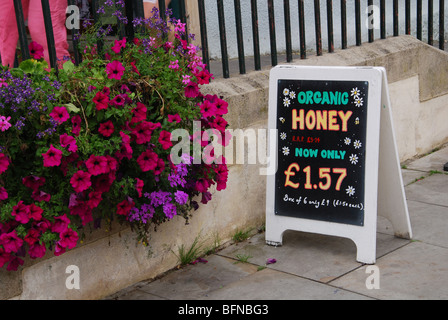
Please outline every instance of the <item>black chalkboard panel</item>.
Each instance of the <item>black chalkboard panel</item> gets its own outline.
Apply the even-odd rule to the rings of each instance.
[[[365,173],[367,117],[369,83],[364,81],[326,81],[304,80],[278,80],[277,110],[278,148],[278,168],[275,179],[275,215],[338,223],[359,226],[364,226],[365,194]]]

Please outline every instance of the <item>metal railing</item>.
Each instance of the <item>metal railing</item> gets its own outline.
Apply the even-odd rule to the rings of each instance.
[[[300,44],[300,59],[307,59],[307,42],[305,29],[312,26],[306,25],[305,8],[305,1],[308,6],[313,6],[314,11],[315,51],[318,56],[323,55],[323,48],[322,39],[325,31],[321,31],[324,18],[327,26],[326,34],[328,41],[328,52],[334,52],[335,46],[334,28],[340,28],[341,49],[347,49],[347,40],[349,32],[347,25],[347,16],[354,17],[355,23],[354,33],[356,40],[356,46],[361,46],[363,42],[361,20],[361,5],[374,6],[374,0],[368,0],[349,0],[355,9],[353,13],[347,11],[347,0],[312,0],[308,1],[302,0],[283,0],[284,23],[286,55],[286,62],[293,62],[292,36],[298,36]],[[404,5],[405,11],[405,34],[411,35],[411,0],[404,0],[400,4],[398,0],[393,0],[393,8],[392,12],[386,12],[386,0],[375,1],[379,5],[380,27],[380,39],[386,39],[386,14],[392,14],[393,24],[393,36],[399,36],[400,22],[399,4]],[[228,43],[226,35],[229,30],[225,25],[226,19],[225,15],[230,13],[224,11],[224,0],[216,0],[220,38],[223,78],[230,78],[229,65]],[[260,39],[259,40],[260,30],[258,15],[260,0],[249,0],[251,4],[253,55],[255,70],[261,70]],[[239,74],[246,74],[246,57],[244,51],[244,42],[241,21],[241,5],[240,0],[234,0],[233,12],[229,12],[235,15],[235,25],[237,37],[236,45],[238,49]],[[262,0],[267,2],[269,25],[271,66],[278,65],[278,52],[276,38],[276,25],[274,0]],[[204,0],[198,0],[201,25],[202,43],[205,63],[209,66],[209,49],[207,41],[207,31]],[[428,19],[427,23],[428,37],[428,44],[434,45],[434,29],[433,25],[434,17],[434,0],[426,0],[428,8]],[[445,0],[439,0],[439,48],[444,50],[445,16]],[[423,19],[423,0],[412,0],[412,4],[416,6],[417,19],[416,26],[416,37],[422,41]],[[334,11],[332,4],[337,1],[340,5],[340,26],[335,26],[333,22]],[[292,30],[291,18],[293,14],[298,14],[298,30]],[[368,42],[375,42],[374,28],[369,28],[368,33]],[[298,13],[291,12],[292,1],[297,1]],[[326,4],[326,15],[321,12],[321,3]]]
[[[342,51],[348,48],[348,35],[355,38],[356,46],[362,46],[363,40],[361,23],[361,4],[369,6],[374,5],[374,0],[350,0],[349,4],[354,6],[354,12],[347,12],[347,0],[283,0],[283,8],[282,27],[284,31],[286,62],[293,62],[292,37],[299,37],[299,48],[297,53],[300,59],[306,59],[310,50],[307,46],[307,35],[305,30],[311,26],[306,24],[306,15],[305,8],[309,10],[311,5],[314,12],[314,34],[315,54],[319,56],[323,54],[324,49],[322,41],[324,34],[328,41],[327,49],[330,53],[335,51],[335,28],[340,29],[340,42]],[[229,29],[226,25],[226,14],[224,0],[216,0],[222,68],[222,75],[225,79],[230,77],[228,48],[236,46],[238,54],[238,65],[240,74],[245,74],[247,70],[244,43],[243,22],[240,0],[233,0],[233,10],[229,13],[235,16],[235,25],[231,27],[236,29],[236,42],[227,42],[227,34]],[[267,1],[270,56],[270,63],[273,67],[278,64],[278,58],[277,33],[276,28],[278,20],[275,15],[274,0],[245,0],[250,2],[250,19],[254,66],[254,70],[261,70],[260,32],[259,19],[261,1]],[[423,41],[423,0],[403,0],[405,9],[404,16],[405,34],[411,34],[411,4],[416,6],[416,37]],[[376,0],[375,4],[379,4],[380,30],[380,39],[386,39],[386,14],[392,14],[393,24],[393,36],[399,36],[400,24],[399,0],[393,0],[393,12],[386,12],[386,0]],[[208,37],[207,14],[205,0],[197,0],[201,43],[204,63],[210,68],[210,50]],[[55,47],[49,4],[49,0],[41,0],[42,5],[49,52],[50,64],[54,69],[57,65]],[[22,7],[21,0],[13,0],[16,14],[22,58],[29,59],[28,41]],[[143,0],[126,0],[123,14],[131,21],[136,17],[144,17]],[[438,47],[444,51],[445,36],[445,0],[437,0],[439,4],[439,32]],[[434,0],[426,0],[428,11],[427,27],[428,39],[428,44],[434,45]],[[77,50],[78,46],[77,40],[80,30],[71,29],[75,63],[79,64],[82,59],[81,53]],[[178,0],[181,21],[187,24],[186,11],[186,0]],[[124,33],[116,36],[133,38],[135,33],[131,22],[124,29]],[[335,12],[332,4],[337,1],[339,5],[340,26],[335,26],[333,19]],[[96,23],[99,18],[97,12],[100,0],[92,0],[93,18]],[[166,0],[159,0],[160,16],[165,19]],[[369,28],[368,33],[368,42],[373,43],[375,39],[374,28]],[[348,30],[347,17],[355,19],[355,28]],[[298,24],[296,29],[292,27],[291,18],[294,14],[298,15]],[[291,2],[298,8],[297,12],[291,12]],[[321,5],[323,1],[326,8],[326,14],[322,14]],[[66,5],[74,5],[76,0],[68,0]],[[323,21],[327,27],[326,32],[322,30]],[[213,4],[210,0],[207,5]],[[99,41],[98,46],[103,45]]]

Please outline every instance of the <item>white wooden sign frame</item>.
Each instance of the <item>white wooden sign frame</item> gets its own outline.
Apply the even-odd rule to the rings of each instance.
[[[281,246],[283,242],[283,233],[287,230],[292,230],[347,238],[352,240],[357,246],[357,261],[366,264],[376,264],[377,217],[379,210],[391,221],[397,236],[408,238],[412,237],[408,212],[392,122],[386,74],[384,68],[364,67],[325,67],[289,66],[278,66],[272,69],[270,76],[269,129],[277,129],[277,112],[278,80],[314,80],[337,81],[369,81],[367,128],[367,145],[365,165],[365,207],[364,223],[363,227],[330,222],[275,215],[275,174],[267,176],[266,211],[266,241],[267,245]],[[276,150],[275,155],[270,155],[276,169],[277,168],[278,154],[278,139],[269,141],[270,146],[269,150]]]

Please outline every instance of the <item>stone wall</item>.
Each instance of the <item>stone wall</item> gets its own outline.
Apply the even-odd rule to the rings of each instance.
[[[26,261],[24,266],[15,273],[0,270],[0,299],[100,299],[137,282],[155,277],[175,267],[178,263],[176,255],[180,246],[189,247],[199,235],[204,247],[212,248],[216,242],[225,243],[239,230],[255,229],[263,225],[265,218],[265,192],[266,178],[258,173],[261,165],[239,164],[229,166],[229,180],[227,190],[213,193],[213,201],[196,211],[187,226],[182,218],[178,218],[158,228],[157,232],[153,232],[149,248],[137,245],[131,230],[115,225],[110,231],[86,232],[87,237],[81,246],[59,257],[48,254],[45,260]],[[401,161],[429,152],[448,141],[448,74],[448,54],[431,47],[409,36],[392,38],[334,53],[297,62],[297,64],[328,66],[385,66],[388,75],[397,142]],[[229,103],[230,112],[227,118],[231,129],[262,129],[267,127],[269,70],[265,70],[230,79],[218,79],[202,91],[223,96]],[[70,290],[66,289],[67,268],[75,264],[80,270],[80,290]]]

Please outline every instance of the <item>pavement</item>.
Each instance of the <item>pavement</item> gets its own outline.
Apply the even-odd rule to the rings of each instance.
[[[170,271],[157,279],[140,282],[110,296],[104,300],[174,300],[203,301],[209,300],[222,301],[247,300],[255,301],[294,300],[448,300],[448,172],[444,172],[444,166],[448,161],[448,146],[402,166],[403,178],[413,234],[413,240],[396,238],[389,222],[382,217],[378,217],[377,240],[377,261],[374,269],[356,261],[356,248],[353,242],[347,239],[290,231],[285,233],[282,247],[273,247],[265,244],[264,232],[259,232],[241,243],[230,243],[211,255],[203,257],[205,261]],[[275,259],[275,263],[268,264],[268,259]]]

